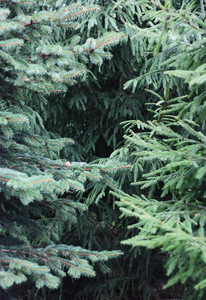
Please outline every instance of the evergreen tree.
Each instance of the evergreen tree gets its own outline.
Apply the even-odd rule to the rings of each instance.
[[[73,33],[83,44],[87,38],[95,39],[103,35],[106,31],[124,32],[125,37],[124,41],[111,49],[109,59],[102,64],[102,58],[93,55],[88,63],[88,67],[91,71],[84,80],[84,84],[80,81],[66,92],[63,97],[50,96],[44,113],[40,112],[47,128],[53,131],[54,130],[64,137],[71,136],[84,148],[84,156],[89,160],[100,157],[106,157],[122,143],[123,130],[120,122],[124,121],[133,117],[143,120],[147,117],[143,105],[146,98],[141,96],[146,93],[143,89],[132,95],[131,91],[123,89],[124,83],[140,70],[144,60],[144,52],[137,57],[134,51],[134,43],[128,39],[125,28],[125,23],[133,24],[137,23],[141,25],[140,17],[144,8],[144,4],[138,1],[124,0],[119,1],[91,0],[89,1],[81,0],[83,6],[98,4],[99,10],[89,18],[87,22],[82,23]],[[62,119],[57,118],[60,113],[62,115]],[[144,100],[139,102],[140,97]]]
[[[105,0],[75,1],[32,1],[16,0],[1,2],[0,51],[1,60],[0,145],[0,186],[1,190],[0,219],[1,262],[0,279],[1,286],[5,289],[12,285],[11,295],[24,295],[25,299],[85,298],[90,299],[146,299],[163,298],[164,271],[159,269],[167,259],[167,268],[169,279],[166,292],[167,297],[182,297],[175,290],[171,294],[169,288],[181,281],[186,299],[205,299],[205,239],[204,235],[205,169],[204,159],[205,149],[205,90],[205,1],[164,1],[154,0],[134,1],[130,0],[110,1]],[[122,199],[116,203],[121,207],[122,216],[114,205],[114,198],[108,191],[116,188],[114,195]],[[122,253],[113,249],[121,249],[125,254],[117,260],[105,261]],[[121,148],[124,124],[126,129],[126,144]],[[119,171],[127,169],[132,165],[133,171],[119,176]],[[83,274],[89,278],[75,281],[68,278],[79,278]],[[61,286],[57,293],[48,290]],[[108,159],[97,159],[108,155],[115,150]],[[125,193],[119,191],[117,187],[122,188]],[[127,240],[120,246],[120,240]]]
[[[141,47],[141,55],[136,56],[135,50],[137,46],[126,36],[125,22],[132,24],[137,23],[143,26],[140,17],[145,8],[142,2],[125,1],[80,1],[85,7],[96,4],[100,9],[91,14],[69,34],[80,44],[84,44],[88,38],[93,39],[99,38],[108,31],[124,32],[124,41],[110,50],[110,59],[98,64],[94,62],[95,57],[91,57],[87,62],[87,66],[90,70],[84,80],[77,80],[76,84],[71,86],[64,94],[50,94],[45,105],[37,105],[37,109],[44,121],[46,127],[51,131],[58,132],[61,136],[74,138],[82,146],[74,145],[86,161],[97,159],[94,163],[106,164],[104,159],[99,160],[98,157],[105,157],[122,142],[123,131],[120,122],[128,119],[132,116],[145,120],[149,115],[144,108],[143,104],[148,101],[143,87],[134,95],[128,90],[123,90],[123,85],[126,80],[130,79],[131,75],[139,73],[144,63],[144,52]],[[104,175],[107,185],[103,185],[101,181],[91,182],[86,187],[86,191],[83,195],[84,200],[90,207],[89,211],[82,214],[78,224],[71,227],[72,235],[68,235],[66,230],[62,230],[61,241],[67,244],[79,245],[88,249],[109,250],[120,249],[126,254],[117,261],[112,261],[107,264],[113,270],[107,277],[98,272],[96,277],[89,280],[82,278],[68,289],[66,285],[71,284],[70,279],[64,280],[63,290],[68,297],[72,299],[85,296],[89,299],[108,298],[128,299],[134,295],[142,295],[146,298],[157,296],[158,292],[156,288],[158,279],[154,270],[159,267],[159,257],[151,252],[140,249],[131,250],[128,246],[120,246],[119,241],[130,235],[135,235],[137,230],[131,230],[128,234],[127,225],[132,222],[126,218],[119,219],[120,213],[114,206],[114,197],[108,194],[108,185],[112,188],[116,186],[115,181],[119,181],[117,186],[124,186],[129,191],[134,190],[128,185],[132,175],[125,173],[122,177],[117,173],[109,177]],[[124,159],[119,160],[115,156],[114,165],[124,164]],[[62,155],[67,159],[71,152],[63,150]],[[74,150],[72,157],[77,160]]]
[[[105,187],[111,184],[109,174],[129,167],[117,162],[109,161],[105,164],[88,164],[80,161],[80,156],[72,150],[73,139],[67,138],[60,138],[46,130],[38,111],[47,101],[47,96],[56,93],[65,93],[69,85],[73,85],[79,80],[84,80],[88,73],[87,64],[88,59],[99,63],[104,58],[110,57],[109,48],[124,38],[124,33],[120,32],[116,33],[110,31],[96,38],[88,38],[80,45],[78,36],[71,34],[71,28],[77,28],[81,24],[87,22],[99,8],[94,5],[85,7],[77,2],[67,6],[61,1],[54,2],[50,1],[17,1],[1,1],[0,15],[1,19],[0,66],[1,96],[0,109],[0,190],[1,194],[0,209],[0,284],[3,289],[28,281],[26,298],[41,297],[37,290],[45,286],[51,289],[57,288],[66,274],[74,278],[78,278],[82,275],[89,276],[95,276],[94,263],[96,262],[103,273],[108,271],[103,262],[120,255],[121,251],[95,251],[91,249],[87,250],[77,245],[63,244],[60,239],[63,230],[68,234],[72,234],[71,227],[78,222],[79,216],[87,210],[87,205],[83,202],[81,197],[86,181],[94,186],[100,182]],[[60,154],[63,147],[67,148],[67,159],[60,159]]]
[[[147,119],[150,113],[146,113],[143,104],[148,101],[148,95],[142,87],[135,94],[128,90],[123,90],[123,83],[133,75],[140,72],[145,60],[144,51],[140,47],[141,55],[136,56],[136,39],[134,44],[132,40],[128,39],[123,43],[119,44],[110,51],[113,55],[111,59],[104,62],[101,66],[89,63],[88,65],[95,77],[90,72],[84,82],[79,82],[68,90],[64,97],[50,96],[43,116],[47,128],[57,131],[63,136],[73,136],[86,150],[83,155],[87,161],[96,158],[98,163],[105,163],[104,159],[99,160],[98,157],[105,157],[122,142],[122,135],[123,131],[120,122],[133,117],[143,120]],[[132,222],[126,218],[119,219],[120,213],[114,206],[114,197],[108,194],[108,188],[103,187],[101,182],[95,184],[91,183],[84,195],[86,203],[90,204],[90,209],[87,214],[82,214],[80,226],[71,228],[74,233],[71,237],[63,233],[62,240],[88,248],[93,248],[113,250],[119,248],[126,254],[117,261],[111,261],[112,274],[103,277],[100,273],[93,279],[88,280],[83,278],[73,288],[66,292],[68,281],[65,280],[63,288],[68,297],[78,299],[84,297],[91,299],[107,298],[128,299],[133,296],[149,298],[157,297],[159,293],[157,286],[162,274],[157,275],[155,270],[159,268],[159,255],[143,249],[131,249],[127,246],[120,246],[118,242],[128,236],[137,234],[137,229],[132,230],[128,233],[127,226]],[[143,25],[139,18],[144,10],[143,3],[132,1],[95,1],[101,8],[95,16],[86,26],[82,24],[76,31],[82,41],[88,36],[94,38],[101,35],[107,30],[123,31],[126,37],[125,22]],[[122,186],[132,193],[134,189],[128,185],[132,175],[127,173],[123,177],[118,176],[118,186]],[[111,188],[116,186],[110,176]],[[89,1],[82,1],[86,7]],[[58,118],[58,114],[62,114],[62,119]],[[119,158],[114,161],[124,160]]]
[[[146,247],[150,249],[161,249],[166,258],[166,268],[169,279],[164,288],[168,288],[179,283],[183,284],[181,299],[205,299],[206,292],[205,263],[206,248],[205,227],[205,186],[206,176],[205,155],[206,151],[205,146],[206,135],[205,130],[205,83],[206,79],[205,66],[206,53],[205,48],[206,36],[205,13],[205,1],[173,1],[160,1],[145,1],[148,5],[148,9],[144,13],[142,19],[145,23],[145,28],[129,24],[125,25],[132,40],[142,40],[146,53],[146,63],[138,77],[132,79],[125,84],[125,88],[133,87],[133,90],[144,85],[147,89],[148,94],[153,95],[153,101],[147,104],[154,116],[147,122],[136,120],[124,122],[127,131],[125,137],[126,145],[115,153],[121,157],[127,153],[127,158],[133,166],[134,174],[133,185],[137,187],[136,195],[115,191],[115,195],[120,198],[119,205],[123,216],[132,217],[133,224],[129,227],[138,229],[138,234],[122,242],[133,247]]]

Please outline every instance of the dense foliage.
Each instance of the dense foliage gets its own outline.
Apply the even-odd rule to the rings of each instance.
[[[205,299],[206,281],[204,270],[206,253],[205,240],[205,120],[206,116],[205,93],[206,25],[205,0],[188,1],[132,0],[49,1],[16,0],[12,1],[1,1],[0,8],[0,69],[1,92],[0,113],[0,286],[14,296],[26,299],[157,299],[172,298]],[[108,259],[117,256],[115,260]]]
[[[143,19],[151,22],[144,28],[126,25],[130,36],[135,39],[142,39],[148,55],[148,63],[143,67],[141,75],[125,83],[125,88],[132,86],[134,90],[143,84],[147,86],[148,93],[152,94],[154,99],[153,103],[148,103],[148,107],[153,113],[153,117],[147,123],[139,120],[123,122],[127,129],[125,148],[118,151],[130,151],[136,175],[133,184],[140,186],[142,192],[135,195],[122,194],[115,193],[121,200],[118,204],[121,208],[123,215],[132,217],[136,219],[131,227],[139,229],[138,235],[124,241],[124,244],[130,244],[134,247],[144,246],[150,249],[159,248],[168,254],[166,262],[167,274],[170,278],[164,288],[180,283],[184,284],[184,292],[182,296],[186,299],[205,299],[206,279],[204,271],[206,261],[205,218],[205,187],[206,175],[205,155],[206,151],[205,144],[206,139],[205,124],[206,119],[205,108],[205,83],[206,79],[205,66],[206,53],[205,48],[206,39],[205,8],[204,1],[196,2],[183,1],[172,6],[172,1],[165,1],[164,5],[159,1],[147,1],[151,3],[151,7],[144,15]]]
[[[81,15],[89,17],[90,12],[99,9],[94,6],[87,8],[78,4],[61,7],[61,3],[56,7],[51,6],[49,2],[41,6],[33,1],[14,1],[1,4],[1,40],[0,45],[1,67],[1,75],[0,150],[0,181],[1,193],[0,212],[1,216],[0,223],[1,240],[0,253],[1,264],[0,275],[0,286],[5,289],[16,284],[20,284],[29,280],[27,287],[28,298],[39,297],[32,289],[36,286],[36,291],[45,286],[51,289],[57,288],[66,274],[74,278],[78,278],[82,275],[89,276],[95,276],[94,263],[98,263],[99,269],[105,273],[109,272],[103,261],[121,255],[121,251],[94,251],[69,243],[62,243],[61,237],[63,230],[65,235],[70,235],[72,231],[72,226],[78,225],[78,217],[87,210],[87,205],[81,201],[81,195],[85,189],[86,182],[90,182],[90,186],[100,184],[106,188],[110,183],[109,174],[129,167],[111,161],[104,164],[88,164],[81,162],[69,161],[74,157],[79,158],[71,146],[67,146],[67,159],[60,159],[61,149],[67,145],[72,145],[74,140],[67,138],[59,138],[46,130],[40,116],[34,108],[43,106],[47,94],[65,92],[69,86],[76,82],[75,78],[85,76],[88,72],[85,62],[93,57],[106,58],[110,56],[109,47],[117,43],[124,37],[123,33],[108,32],[95,39],[87,39],[83,44],[79,44],[79,38],[69,34],[72,26],[77,26],[82,22]]]

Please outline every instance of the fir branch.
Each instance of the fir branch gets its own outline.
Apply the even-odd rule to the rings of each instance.
[[[73,17],[78,15],[84,13],[97,10],[97,8],[90,8],[82,7],[84,8],[80,11],[72,14],[68,16],[61,19],[62,20],[66,20]]]

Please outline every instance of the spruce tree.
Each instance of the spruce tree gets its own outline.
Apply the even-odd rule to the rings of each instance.
[[[85,184],[89,182],[94,186],[100,182],[104,188],[111,184],[109,174],[129,167],[111,160],[104,164],[89,164],[80,161],[80,156],[72,150],[73,139],[67,138],[62,138],[46,130],[39,112],[40,107],[44,113],[44,107],[49,95],[60,93],[64,94],[68,88],[79,80],[84,80],[88,73],[87,62],[102,63],[103,58],[110,58],[109,48],[124,38],[124,33],[108,32],[96,38],[87,38],[81,45],[79,37],[74,35],[72,30],[93,17],[94,12],[99,10],[98,6],[92,5],[86,7],[77,2],[67,6],[61,1],[23,1],[1,1],[0,15],[1,19],[0,66],[1,70],[0,135],[0,190],[1,194],[0,211],[0,260],[0,284],[3,290],[28,281],[26,293],[21,291],[28,298],[41,297],[37,290],[46,287],[53,289],[57,288],[66,274],[74,278],[78,278],[82,275],[87,276],[95,276],[94,263],[104,272],[108,271],[103,261],[120,255],[121,251],[97,251],[74,245],[61,243],[62,232],[72,235],[71,227],[77,225],[79,216],[87,210],[87,206],[83,201],[81,196],[85,189]],[[60,153],[66,147],[67,158],[61,160]]]
[[[135,74],[140,71],[144,62],[144,50],[137,56],[135,52],[136,44],[128,38],[125,26],[125,22],[132,24],[137,23],[143,26],[140,17],[144,10],[143,3],[130,1],[81,1],[83,6],[98,5],[99,9],[91,14],[71,32],[71,36],[77,39],[78,43],[83,44],[87,38],[95,39],[100,37],[108,31],[124,32],[124,39],[110,50],[110,59],[96,64],[93,57],[89,58],[87,65],[90,71],[84,79],[69,87],[65,94],[50,94],[45,105],[37,106],[37,110],[43,119],[46,127],[51,131],[57,132],[64,137],[72,137],[77,142],[74,146],[78,154],[82,153],[83,161],[89,161],[96,159],[94,163],[105,164],[105,159],[98,159],[107,156],[122,143],[122,137],[123,131],[120,122],[134,117],[143,120],[147,119],[149,115],[142,104],[148,101],[143,87],[135,94],[123,89],[124,82],[131,78],[131,74]],[[65,243],[80,245],[85,248],[103,250],[121,249],[125,254],[117,260],[111,261],[106,265],[113,271],[104,276],[98,272],[96,277],[89,280],[82,278],[74,286],[73,282],[70,289],[66,287],[71,283],[69,279],[64,280],[63,290],[68,298],[86,297],[90,299],[107,298],[129,299],[132,295],[143,295],[148,299],[157,295],[156,285],[157,277],[154,270],[159,264],[159,258],[151,252],[139,248],[131,250],[128,246],[120,246],[120,240],[130,235],[135,235],[137,230],[131,230],[128,234],[127,225],[132,222],[126,218],[119,219],[120,213],[118,209],[114,207],[114,198],[109,193],[108,187],[122,186],[132,193],[133,188],[128,185],[132,175],[127,172],[119,177],[119,172],[109,177],[104,175],[107,184],[103,186],[102,181],[92,181],[86,185],[86,191],[83,195],[84,201],[91,208],[79,218],[78,226],[72,226],[73,235],[68,235],[66,231],[62,231],[61,240]],[[124,165],[124,159],[115,158],[112,166]],[[68,151],[63,148],[62,157],[67,159]],[[77,161],[75,150],[72,157]]]
[[[161,249],[166,261],[166,271],[169,278],[164,284],[164,288],[173,287],[174,294],[183,299],[205,299],[206,292],[205,263],[206,248],[205,229],[205,183],[206,179],[205,150],[206,135],[205,130],[205,83],[206,79],[205,66],[205,44],[206,40],[205,9],[205,1],[172,1],[145,1],[148,5],[148,9],[143,13],[144,28],[126,23],[127,32],[133,40],[142,40],[142,44],[146,52],[146,62],[140,74],[126,83],[125,88],[133,87],[133,91],[144,86],[149,94],[153,96],[153,100],[147,104],[148,108],[154,116],[147,122],[133,120],[124,122],[126,132],[125,137],[126,141],[125,146],[115,152],[122,157],[126,152],[128,161],[133,164],[134,175],[133,186],[138,187],[134,195],[118,191],[114,193],[121,200],[117,202],[122,212],[122,217],[129,216],[134,223],[129,227],[138,229],[138,234],[122,242],[133,247],[146,247],[150,249]],[[177,286],[180,282],[183,291],[178,295]]]
[[[144,88],[133,95],[130,90],[123,90],[124,83],[130,79],[133,74],[136,74],[144,63],[144,52],[140,55],[136,56],[134,43],[128,37],[125,26],[126,23],[133,24],[138,23],[141,27],[140,17],[144,8],[144,4],[137,1],[125,0],[121,1],[89,0],[90,1],[81,0],[83,6],[98,4],[99,10],[85,22],[80,25],[73,33],[83,43],[88,37],[94,39],[101,36],[107,31],[124,32],[125,37],[123,42],[120,41],[117,46],[112,48],[107,60],[102,64],[102,59],[96,56],[91,57],[91,61],[88,61],[88,67],[91,71],[84,80],[84,84],[80,81],[66,92],[64,97],[58,97],[51,95],[44,114],[40,111],[46,127],[59,133],[61,136],[68,137],[72,136],[84,149],[83,153],[87,160],[108,156],[122,143],[123,129],[120,123],[133,117],[143,120],[147,117],[147,112],[144,108],[143,104],[146,98],[141,96],[145,93]],[[58,119],[58,114],[62,114],[62,119]],[[142,101],[138,101],[141,97]]]
[[[144,108],[143,104],[148,101],[148,95],[142,87],[135,94],[123,89],[123,83],[132,77],[130,75],[139,73],[145,61],[144,52],[140,47],[141,55],[135,55],[136,44],[126,34],[125,21],[132,24],[137,23],[144,26],[139,18],[144,10],[143,3],[135,1],[94,1],[99,5],[100,9],[93,20],[90,19],[88,25],[83,24],[75,31],[83,41],[88,36],[94,38],[101,35],[107,30],[124,31],[126,42],[121,43],[111,49],[112,56],[110,60],[106,60],[101,66],[89,63],[89,67],[93,74],[89,73],[85,81],[71,87],[63,97],[50,96],[46,108],[46,112],[43,116],[47,128],[57,131],[63,136],[72,136],[86,150],[82,153],[86,160],[96,159],[97,163],[106,161],[98,158],[107,156],[122,143],[122,137],[123,131],[120,122],[134,117],[143,120],[147,119],[149,114]],[[159,256],[154,253],[138,248],[132,250],[127,246],[119,246],[119,241],[130,235],[138,234],[136,229],[132,229],[128,233],[127,226],[132,222],[126,218],[119,218],[120,214],[119,210],[114,207],[114,198],[109,195],[108,188],[103,187],[101,182],[87,185],[87,191],[84,195],[86,203],[90,205],[89,215],[83,214],[81,224],[85,224],[85,218],[88,226],[76,226],[71,229],[75,232],[71,237],[63,234],[62,238],[66,243],[72,239],[72,243],[92,248],[113,250],[119,248],[126,254],[117,261],[110,261],[112,272],[107,276],[103,276],[99,273],[95,278],[88,280],[83,278],[77,282],[76,287],[77,291],[65,291],[70,298],[87,297],[91,299],[106,298],[129,299],[135,295],[147,299],[158,296],[159,292],[156,287],[161,276],[157,276],[155,269],[159,269]],[[118,187],[122,186],[132,193],[135,189],[129,185],[131,174],[126,173],[122,177],[118,176]],[[115,184],[110,176],[110,187],[114,188]],[[69,281],[65,281],[64,286],[66,290]],[[82,1],[86,7],[89,1]],[[58,119],[60,112],[63,117]],[[120,160],[115,157],[115,163]]]

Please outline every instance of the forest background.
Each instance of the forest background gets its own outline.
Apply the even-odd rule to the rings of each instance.
[[[205,89],[206,75],[206,1],[169,0],[71,1],[64,0],[52,1],[14,0],[0,2],[0,83],[0,282],[2,298],[10,295],[17,299],[126,299],[205,299],[206,293],[205,185],[206,177],[205,157],[206,149],[205,123],[206,115]]]

